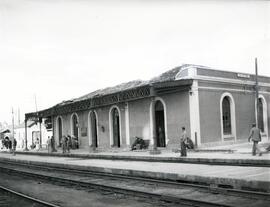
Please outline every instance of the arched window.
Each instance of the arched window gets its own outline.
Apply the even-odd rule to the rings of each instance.
[[[228,96],[226,96],[223,98],[222,105],[222,113],[223,129],[223,134],[226,135],[232,134],[232,129],[231,125],[232,127],[231,120],[231,110],[230,101]]]
[[[221,131],[221,135],[222,141],[232,141],[232,140],[236,141],[237,139],[236,127],[235,108],[235,103],[232,94],[226,92],[222,94],[220,100],[220,119]]]
[[[71,121],[72,124],[71,127],[72,125],[71,130],[72,135],[76,137],[77,139],[79,134],[79,133],[78,118],[76,114],[73,114],[71,119],[72,119]]]

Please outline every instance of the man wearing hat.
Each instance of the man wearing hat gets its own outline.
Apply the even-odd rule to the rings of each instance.
[[[261,137],[260,130],[257,126],[256,128],[256,124],[254,122],[252,125],[252,128],[251,128],[248,140],[250,143],[250,138],[253,142],[252,155],[255,156],[256,154],[256,149],[258,152],[260,157],[262,154],[262,153],[258,146],[258,142],[262,141],[261,140]]]

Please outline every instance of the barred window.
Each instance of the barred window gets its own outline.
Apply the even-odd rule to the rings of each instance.
[[[223,126],[223,131],[224,135],[227,135],[232,133],[231,128],[231,110],[230,101],[228,96],[224,97],[224,98],[222,102],[222,110]]]

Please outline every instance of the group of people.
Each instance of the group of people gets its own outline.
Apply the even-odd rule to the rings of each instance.
[[[79,145],[78,144],[78,138],[77,138],[74,136],[67,135],[67,136],[64,135],[61,140],[58,147],[61,147],[63,153],[70,153],[70,149],[78,149]],[[55,139],[54,136],[49,136],[47,140],[47,145],[48,153],[55,152],[57,152]],[[37,137],[36,143],[35,141],[34,148],[38,151],[40,147],[39,139]]]
[[[66,135],[68,136],[64,135],[61,140],[61,144],[60,142],[62,148],[62,152],[65,153],[70,153],[70,149],[78,149],[79,147],[78,138],[74,136]]]
[[[258,153],[259,157],[260,156],[262,155],[262,151],[259,147],[258,144],[261,140],[261,135],[260,130],[256,125],[254,122],[251,129],[248,139],[249,143],[251,139],[252,143],[253,141],[252,151],[252,155],[254,156]],[[65,134],[62,138],[60,143],[59,143],[62,148],[62,152],[65,153],[70,153],[70,149],[78,149],[79,147],[78,138],[74,136],[67,135],[66,137]],[[193,149],[194,145],[192,141],[187,135],[187,133],[185,127],[182,127],[182,133],[180,139],[181,157],[186,157],[187,155],[187,149]],[[9,137],[5,137],[2,141],[2,148],[4,147],[14,153],[15,153],[17,144],[17,141],[14,137],[13,141]],[[49,137],[48,138],[47,144],[48,148],[48,152],[56,152],[55,141],[53,136]],[[35,147],[38,151],[40,148],[40,143],[38,137],[35,143]],[[144,145],[144,143],[141,143],[142,139],[137,138],[132,149],[136,144],[140,144]],[[270,151],[270,146],[266,149]]]
[[[14,154],[15,154],[16,149],[17,145],[17,142],[16,138],[13,138],[13,142],[11,138],[7,137],[6,136],[3,140],[2,138],[2,148],[4,147]]]
[[[261,134],[260,129],[255,125],[257,124],[253,123],[250,132],[248,139],[248,142],[250,142],[250,139],[253,143],[252,150],[252,154],[254,157],[258,153],[259,156],[262,156],[262,151],[259,147],[258,144],[261,140]],[[185,127],[182,127],[182,132],[180,140],[181,155],[179,156],[184,157],[188,156],[187,155],[187,148],[190,148],[190,140],[187,136],[186,130]],[[266,150],[270,151],[270,145]]]

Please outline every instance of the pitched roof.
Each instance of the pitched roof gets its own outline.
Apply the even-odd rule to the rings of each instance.
[[[158,83],[170,81],[174,81],[177,74],[183,68],[190,66],[193,66],[190,64],[183,64],[182,66],[176,67],[157,76],[147,81],[141,80],[135,80],[124,83],[119,84],[115,86],[97,90],[77,98],[72,99],[65,101],[62,102],[56,105],[57,106],[65,105],[71,103],[88,99],[90,98],[102,96],[119,92],[147,85],[155,83]]]
[[[174,81],[175,79],[175,77],[183,67],[181,66],[179,67],[177,67],[163,73],[155,77],[150,80],[151,83],[163,82],[170,81]]]
[[[126,90],[142,86],[147,85],[148,81],[136,80],[120,84],[112,87],[108,87],[103,89],[100,89],[82,96],[77,98],[72,99],[65,101],[64,101],[54,106],[58,106],[65,105],[71,103],[80,101],[92,98],[115,93]]]
[[[94,97],[110,94],[134,88],[146,85],[148,82],[149,81],[135,80],[134,81],[130,81],[125,83],[121,83],[121,84],[111,87],[109,87],[95,91],[73,100],[78,101],[88,99]]]
[[[194,65],[188,65],[186,64],[172,69],[161,74],[151,79],[146,81],[142,80],[137,80],[131,81],[117,85],[115,86],[97,90],[77,98],[72,99],[64,101],[61,102],[47,109],[43,110],[38,113],[37,112],[27,113],[26,116],[28,117],[35,118],[38,116],[42,117],[43,116],[50,116],[55,113],[59,113],[60,112],[55,112],[55,109],[60,108],[65,111],[69,109],[65,108],[61,108],[62,106],[71,105],[69,106],[74,106],[73,104],[78,103],[76,102],[88,101],[89,99],[93,99],[97,98],[97,101],[98,100],[104,96],[111,95],[113,95],[120,92],[127,92],[130,90],[137,89],[138,87],[139,91],[141,87],[148,87],[153,86],[158,88],[167,87],[171,87],[174,85],[179,85],[179,80],[176,80],[176,75],[184,68],[192,66],[196,66]],[[182,85],[190,84],[190,82],[185,81],[181,81]]]

